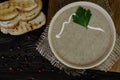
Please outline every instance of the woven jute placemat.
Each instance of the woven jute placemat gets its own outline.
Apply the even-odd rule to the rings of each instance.
[[[79,75],[79,73],[82,73],[86,70],[80,70],[72,69],[66,66],[57,60],[53,53],[52,52],[49,46],[48,39],[48,29],[49,25],[48,24],[45,30],[41,36],[40,37],[37,43],[36,42],[37,48],[36,48],[42,56],[49,60],[52,65],[60,69],[60,70],[64,70],[66,73],[71,74],[75,76],[75,75]],[[120,57],[120,43],[119,45],[120,41],[120,37],[117,33],[117,36],[116,43],[114,49],[111,54],[108,58],[108,59],[104,61],[101,65],[97,66],[96,69],[106,71],[108,71],[113,65]],[[108,0],[86,0],[94,3],[95,3],[99,5],[108,11],[108,13],[112,16],[113,13],[112,12],[109,6]],[[86,1],[84,0],[58,0],[57,3],[57,10],[58,10],[64,6],[72,2],[79,1]]]

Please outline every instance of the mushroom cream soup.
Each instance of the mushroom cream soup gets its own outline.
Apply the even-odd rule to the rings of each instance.
[[[112,33],[112,29],[109,22],[106,18],[101,12],[96,9],[92,7],[86,6],[82,6],[83,8],[88,9],[91,11],[92,15],[90,20],[89,25],[95,27],[95,28],[99,28],[104,31],[102,31],[93,29],[87,29],[84,27],[80,25],[73,22],[72,18],[70,19],[70,16],[76,11],[79,6],[77,6],[67,9],[61,13],[61,14],[57,16],[51,26],[50,32],[49,35],[51,36],[49,36],[52,49],[60,59],[61,60],[70,65],[76,66],[77,67],[81,66],[85,67],[93,65],[97,63],[105,57],[109,52],[113,43],[113,37],[114,37]],[[63,26],[63,23],[69,21],[69,18],[71,22],[64,24],[64,28],[59,38],[55,35],[59,34]]]

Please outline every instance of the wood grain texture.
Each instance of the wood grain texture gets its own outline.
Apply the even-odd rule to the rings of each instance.
[[[120,0],[109,0],[110,7],[112,9],[113,15],[112,17],[115,24],[116,30],[118,34],[120,34]],[[54,14],[56,13],[57,10],[57,7],[56,7],[57,6],[57,0],[49,0],[49,11],[48,12],[49,14],[48,14],[48,25],[50,21]],[[110,71],[114,71],[114,72],[120,72],[120,59],[113,66]],[[95,1],[95,0],[92,0]],[[86,0],[87,1],[87,0]],[[89,1],[89,0],[88,0]]]
[[[112,17],[115,24],[116,30],[119,35],[120,35],[120,0],[109,0],[109,3],[113,13],[113,16]],[[120,72],[120,58],[113,66],[110,71]]]
[[[56,13],[56,4],[57,4],[56,0],[49,0],[49,5],[48,6],[49,10],[48,8],[48,12],[47,16],[48,14],[47,19],[47,25],[49,25],[50,21],[55,13]]]
[[[112,17],[115,24],[115,26],[118,34],[119,33],[120,35],[120,0],[109,0],[109,3],[113,13],[113,17]]]

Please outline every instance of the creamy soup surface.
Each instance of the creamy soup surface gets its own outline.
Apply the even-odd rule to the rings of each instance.
[[[112,46],[112,38],[111,29],[108,21],[103,14],[98,11],[95,9],[91,7],[83,6],[81,6],[87,9],[90,9],[92,14],[89,24],[89,25],[94,26],[94,27],[103,29],[106,32],[103,32],[91,29],[87,29],[73,22],[71,18],[71,20],[70,23],[65,25],[65,28],[62,34],[61,33],[61,38],[56,38],[56,36],[60,31],[62,27],[63,22],[68,21],[69,18],[72,13],[76,12],[76,11],[79,6],[77,6],[66,10],[57,17],[54,22],[51,28],[51,34],[50,32],[51,38],[50,36],[51,40],[52,47],[57,54],[62,60],[68,64],[78,66],[82,65],[81,66],[94,64],[98,61],[104,58],[105,54],[106,56],[107,54],[110,49],[111,44]]]

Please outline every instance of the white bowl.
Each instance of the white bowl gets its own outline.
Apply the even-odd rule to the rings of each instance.
[[[95,67],[99,65],[106,60],[111,53],[114,47],[116,39],[116,32],[115,27],[113,21],[111,17],[107,12],[106,10],[105,10],[101,7],[96,4],[90,2],[82,1],[78,1],[80,2],[75,2],[67,5],[57,12],[54,17],[53,17],[51,22],[50,25],[48,35],[49,44],[51,49],[55,56],[60,62],[69,67],[77,69],[87,69]],[[110,27],[112,28],[113,36],[114,34],[113,38],[114,37],[113,43],[108,54],[101,60],[97,63],[89,66],[81,66],[83,67],[79,66],[80,67],[72,65],[71,65],[67,63],[59,57],[52,46],[51,40],[50,36],[51,37],[50,33],[51,35],[51,28],[55,20],[61,13],[70,8],[75,7],[76,6],[88,6],[92,7],[96,9],[104,15],[109,22],[111,26]]]

